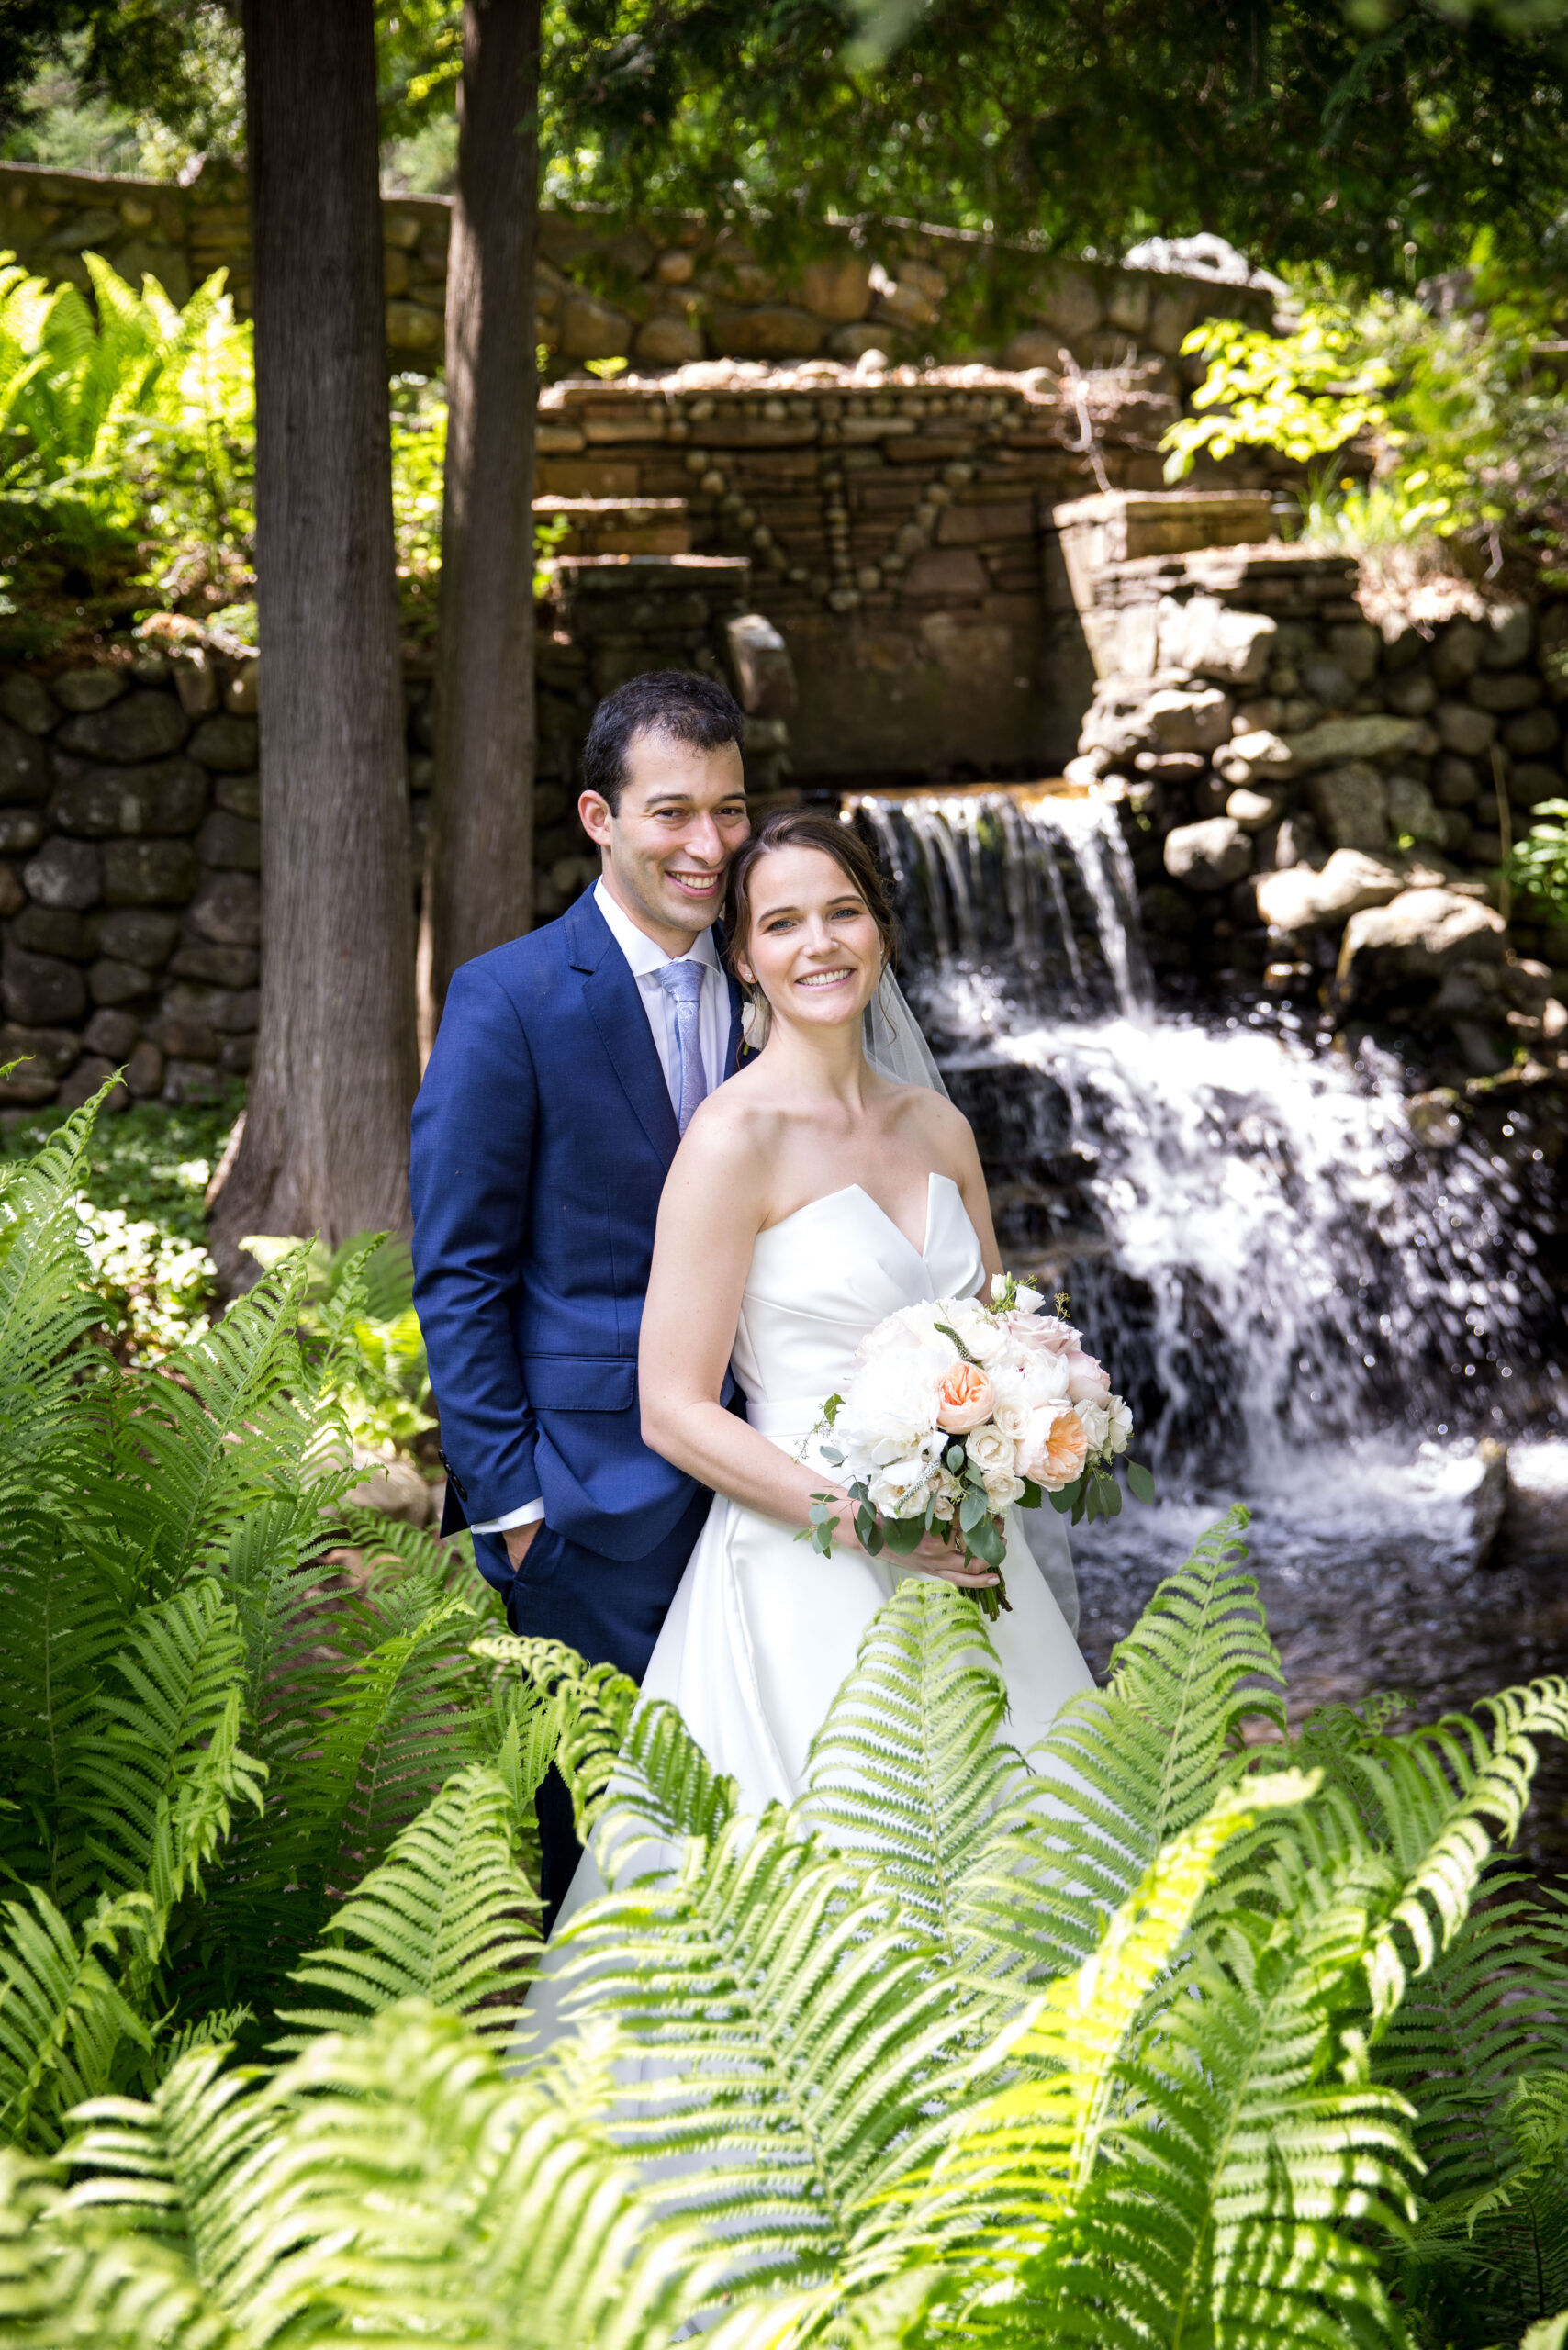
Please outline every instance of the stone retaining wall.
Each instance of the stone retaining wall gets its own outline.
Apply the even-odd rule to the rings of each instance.
[[[1082,550],[1104,528],[1112,501],[1094,499],[1059,509],[1056,520],[1077,554],[1101,673],[1069,778],[1126,787],[1153,965],[1169,978],[1188,972],[1226,988],[1325,1002],[1337,1016],[1406,1030],[1458,1079],[1491,1079],[1522,1063],[1556,1069],[1568,1046],[1568,932],[1505,922],[1498,907],[1500,862],[1540,800],[1563,797],[1568,605],[1501,605],[1426,627],[1364,617],[1353,562],[1277,543],[1137,553],[1138,507],[1155,530],[1162,500],[1130,501],[1132,554],[1094,565]]]
[[[1060,366],[1063,347],[1086,370],[1148,355],[1175,363],[1183,337],[1203,317],[1241,315],[1267,324],[1273,308],[1270,288],[1069,260],[1024,268],[1016,310],[1021,323],[1005,349],[978,350],[968,319],[977,284],[988,279],[997,258],[983,238],[907,224],[867,234],[853,227],[824,233],[814,257],[794,268],[770,268],[731,232],[715,233],[698,217],[669,215],[629,224],[601,211],[547,211],[541,219],[537,334],[563,365],[619,357],[662,368],[715,355],[790,360],[824,354],[853,362],[873,347],[895,358],[980,354],[1013,367]],[[244,172],[233,162],[209,160],[186,185],[0,163],[0,243],[50,279],[88,283],[83,252],[99,252],[134,283],[150,271],[178,301],[218,267],[227,267],[240,312],[249,314],[249,237]],[[450,200],[391,195],[382,200],[387,347],[395,365],[426,373],[442,364]]]

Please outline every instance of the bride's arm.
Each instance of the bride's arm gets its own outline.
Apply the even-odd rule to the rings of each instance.
[[[641,1329],[639,1382],[644,1441],[704,1484],[760,1513],[801,1526],[809,1524],[812,1496],[824,1489],[822,1472],[801,1465],[719,1403],[734,1339],[755,1240],[767,1214],[765,1140],[749,1121],[715,1097],[698,1113],[675,1158],[661,1201],[653,1261]]]

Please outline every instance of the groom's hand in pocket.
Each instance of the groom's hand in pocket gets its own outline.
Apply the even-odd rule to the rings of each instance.
[[[519,1571],[532,1542],[543,1530],[543,1520],[538,1519],[505,1531],[503,1540],[509,1561],[514,1572]]]

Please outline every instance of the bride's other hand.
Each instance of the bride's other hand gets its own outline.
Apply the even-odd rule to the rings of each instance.
[[[886,1549],[878,1555],[899,1570],[922,1573],[946,1581],[964,1590],[995,1585],[1000,1579],[994,1571],[965,1561],[963,1554],[935,1533],[928,1533],[912,1552],[902,1554]],[[834,1538],[835,1543],[846,1548],[864,1550],[855,1530],[855,1502],[845,1494],[839,1497],[839,1527]]]

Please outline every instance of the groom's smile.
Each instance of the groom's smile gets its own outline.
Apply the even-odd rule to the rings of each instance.
[[[602,793],[589,789],[579,800],[579,816],[589,837],[600,847],[604,886],[638,927],[673,956],[683,956],[721,912],[731,859],[749,832],[741,750],[734,741],[711,749],[650,728],[635,734],[626,747],[623,779],[614,807]]]

